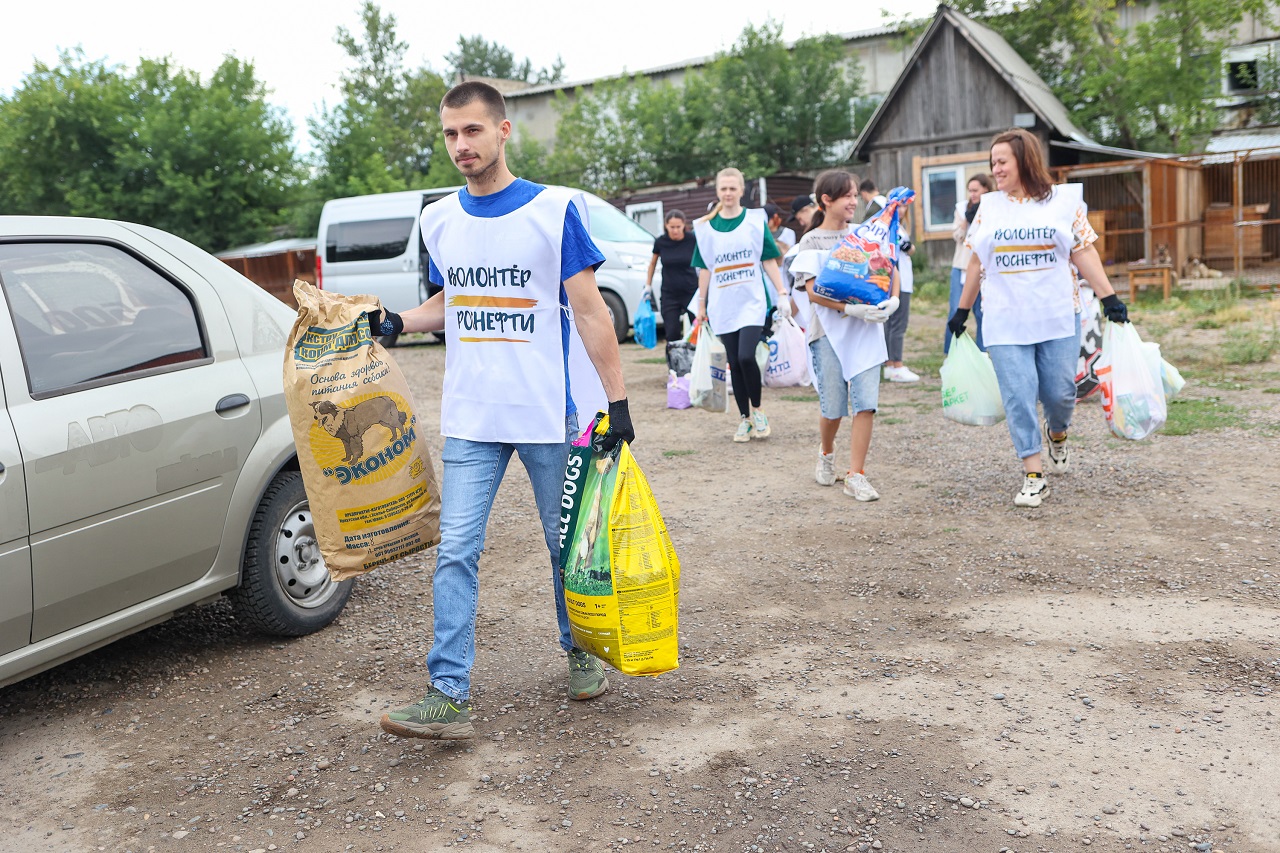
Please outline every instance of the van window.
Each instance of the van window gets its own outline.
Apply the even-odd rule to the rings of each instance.
[[[330,263],[339,262],[391,259],[405,254],[415,221],[413,217],[383,219],[335,223],[328,227],[326,235],[325,261]]]
[[[32,395],[37,399],[90,383],[101,384],[124,380],[145,371],[173,369],[209,358],[191,297],[178,286],[132,256],[112,246],[69,243],[19,244],[0,245],[0,289],[10,305]]]
[[[635,242],[652,244],[654,237],[629,217],[607,202],[588,196],[587,200],[588,214],[588,230],[594,240],[609,242]]]

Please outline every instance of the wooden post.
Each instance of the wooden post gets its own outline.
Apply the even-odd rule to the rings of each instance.
[[[1152,235],[1152,213],[1151,166],[1149,162],[1142,165],[1143,219],[1144,257],[1148,263],[1156,263]]]
[[[1243,164],[1242,155],[1238,152],[1234,155],[1233,172],[1233,195],[1234,221],[1233,225],[1234,249],[1234,277],[1240,279],[1243,275],[1243,233],[1241,223],[1243,219],[1242,187],[1243,181]]]

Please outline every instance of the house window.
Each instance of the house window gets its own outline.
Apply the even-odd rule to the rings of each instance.
[[[1259,87],[1258,78],[1259,62],[1255,59],[1229,62],[1226,67],[1226,85],[1228,93],[1255,92]]]
[[[625,209],[626,214],[634,221],[655,237],[661,234],[663,229],[663,203],[658,201],[644,203],[628,204]]]
[[[924,229],[927,233],[948,232],[952,230],[955,209],[958,201],[963,197],[965,169],[963,165],[949,165],[947,166],[927,167],[922,171],[923,195],[921,208],[924,216]]]

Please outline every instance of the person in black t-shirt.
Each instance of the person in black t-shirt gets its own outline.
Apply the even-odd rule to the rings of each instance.
[[[687,315],[692,321],[694,315],[686,310],[698,287],[697,272],[690,266],[697,243],[684,212],[672,209],[665,217],[664,233],[655,239],[652,258],[647,271],[646,284],[646,298],[651,297],[653,279],[658,261],[662,262],[662,279],[660,295],[665,340],[669,343],[682,340],[682,318]]]

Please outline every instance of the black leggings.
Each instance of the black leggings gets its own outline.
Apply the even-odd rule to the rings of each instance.
[[[757,347],[762,338],[763,326],[746,326],[736,331],[718,335],[725,347],[734,397],[742,417],[749,417],[751,407],[760,407],[762,379],[755,355]]]
[[[687,315],[691,320],[695,319],[694,315],[685,309],[697,290],[696,285],[691,289],[679,289],[671,290],[664,286],[661,291],[661,313],[664,325],[664,335],[667,343],[677,342],[683,339],[682,318]]]

